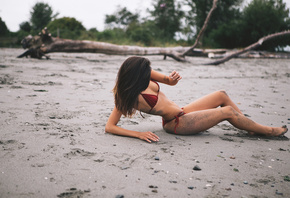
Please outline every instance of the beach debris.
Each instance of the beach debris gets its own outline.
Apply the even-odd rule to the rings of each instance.
[[[100,163],[104,161],[104,159],[97,159],[93,161]]]
[[[206,187],[211,187],[213,185],[209,184],[206,184]]]
[[[87,157],[94,156],[96,153],[83,150],[84,149],[75,148],[74,149],[70,149],[72,150],[68,153],[66,153],[65,152],[64,157],[70,158],[76,156],[80,156]]]
[[[158,161],[160,160],[160,159],[157,155],[154,159]]]
[[[119,194],[121,195],[116,195],[116,197],[114,198],[124,198],[124,195]]]
[[[158,188],[158,186],[153,185],[149,185],[149,188]]]
[[[233,190],[230,188],[225,188],[225,190],[229,191]]]
[[[30,166],[35,167],[44,167],[46,165],[42,163],[35,163],[37,164],[33,164]]]
[[[38,90],[33,90],[36,92],[48,92],[48,90],[45,90],[42,89]]]
[[[246,181],[242,182],[245,184],[248,184],[248,182]]]
[[[121,170],[125,170],[131,168],[127,166],[123,166],[125,167],[121,167]]]
[[[219,155],[217,155],[217,157],[224,158],[223,156]]]
[[[177,181],[173,180],[168,181],[171,183],[177,183]]]
[[[90,189],[82,191],[83,190],[77,190],[77,188],[71,188],[66,191],[68,192],[64,192],[62,193],[57,195],[57,197],[61,198],[76,197],[84,197],[82,196],[86,193],[89,193],[90,191]]]
[[[283,193],[278,191],[277,189],[275,193],[277,195],[283,195]]]
[[[197,171],[201,171],[202,169],[197,165],[196,164],[193,168],[193,170]]]
[[[235,156],[231,156],[230,159],[235,159]]]
[[[231,182],[231,186],[234,186],[236,184],[232,183]]]
[[[240,171],[236,168],[232,169],[236,172],[238,172]]]
[[[286,181],[290,182],[290,177],[288,176],[284,176],[284,181]]]
[[[195,188],[193,186],[189,186],[188,189],[193,190]]]
[[[279,151],[287,151],[285,149],[281,148],[279,148]]]
[[[152,192],[157,193],[158,193],[157,189],[153,189]]]

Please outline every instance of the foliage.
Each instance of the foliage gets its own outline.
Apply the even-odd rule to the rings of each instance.
[[[54,18],[59,14],[53,14],[53,10],[52,9],[48,4],[39,2],[35,4],[30,13],[31,15],[30,21],[32,25],[32,29],[34,32],[38,32],[42,29]]]
[[[285,30],[290,29],[290,25],[289,10],[286,5],[282,0],[254,0],[243,10],[243,19],[242,21],[244,29],[243,34],[244,32],[244,38],[241,43],[245,46],[257,41],[260,38],[269,34]],[[278,40],[274,40],[268,43],[261,48],[265,49],[269,49],[274,50],[275,46],[280,45],[286,45],[286,43],[282,44],[279,38]],[[288,44],[290,44],[289,41],[288,39]]]
[[[239,8],[243,1],[244,0],[219,0],[217,4],[217,8],[215,9],[211,18],[208,24],[204,37],[201,42],[206,46],[212,46],[212,41],[209,37],[210,32],[222,26],[224,26],[232,19],[239,20],[241,14]],[[195,39],[195,37],[201,29],[203,25],[208,13],[212,6],[213,2],[212,0],[187,0],[185,5],[189,7],[189,11],[186,16],[186,21],[188,21],[187,28],[191,30],[195,30],[195,36],[188,39]],[[224,27],[227,28],[229,27]]]
[[[214,47],[222,47],[229,48],[244,47],[258,41],[262,37],[272,33],[279,32],[285,30],[290,29],[289,9],[286,8],[286,4],[281,0],[254,0],[248,5],[247,5],[241,13],[241,16],[236,18],[231,18],[226,22],[221,25],[216,29],[212,29],[207,37],[207,41],[212,43]],[[289,36],[285,36],[264,43],[260,49],[274,50],[277,46],[284,47],[290,44]]]
[[[0,36],[4,36],[8,35],[9,31],[7,27],[5,22],[1,20],[3,19],[0,17]]]
[[[126,34],[132,41],[136,42],[140,42],[144,44],[145,46],[149,46],[153,45],[154,39],[156,35],[153,33],[157,32],[155,24],[151,21],[147,21],[143,23],[131,23],[127,29]]]
[[[184,11],[182,11],[181,6],[181,4],[174,0],[153,0],[153,5],[154,9],[150,11],[151,17],[152,17],[156,27],[160,32],[160,36],[159,39],[168,40],[173,40],[176,32],[181,31],[181,21],[184,15]]]
[[[106,25],[110,28],[119,28],[126,27],[130,24],[134,22],[138,21],[139,16],[138,14],[134,14],[129,11],[128,11],[126,7],[122,8],[119,6],[118,5],[117,10],[114,14],[110,15],[106,15],[105,22]]]
[[[32,28],[31,27],[30,23],[28,21],[24,21],[26,22],[23,22],[19,25],[20,29],[21,30],[26,32],[30,32]]]
[[[108,29],[104,31],[105,34],[103,34],[99,33],[98,38],[102,40],[104,39],[107,40],[109,35],[105,35],[109,33],[111,34],[111,37],[114,32],[118,32],[118,35],[122,35],[122,37],[117,39],[126,40],[126,44],[129,40],[136,42],[142,45],[143,44],[147,46],[152,45],[154,38],[154,32],[158,32],[154,23],[151,21],[140,22],[139,16],[138,14],[134,14],[129,11],[125,8],[118,7],[116,12],[113,13],[115,14],[110,15],[106,15],[106,17],[105,22],[108,28]],[[112,31],[107,31],[110,30]],[[106,38],[103,37],[105,36]],[[123,39],[126,38],[128,39]]]
[[[84,31],[86,30],[82,23],[78,21],[74,18],[66,17],[61,17],[63,18],[56,19],[50,22],[47,26],[48,30],[52,33],[53,36],[59,36],[62,38],[72,39],[76,39],[81,35],[82,31]]]

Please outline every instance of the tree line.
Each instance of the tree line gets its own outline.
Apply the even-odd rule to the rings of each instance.
[[[88,40],[108,42],[118,44],[149,46],[161,46],[192,45],[196,38],[212,5],[212,0],[152,0],[153,9],[147,9],[147,16],[141,17],[138,13],[134,13],[130,11],[125,7],[118,6],[114,12],[105,16],[105,30],[99,31],[95,28],[87,29],[76,19],[72,17],[67,17],[57,18],[58,14],[53,12],[53,10],[49,4],[41,2],[36,3],[32,8],[30,12],[30,19],[21,23],[17,32],[10,32],[7,27],[4,21],[0,20],[0,38],[6,38],[7,43],[1,42],[3,46],[10,46],[14,43],[19,46],[21,39],[29,34],[36,35],[46,26],[53,36],[63,38],[79,40]],[[290,29],[290,19],[289,10],[283,0],[253,0],[244,7],[244,0],[219,0],[217,7],[213,15],[203,36],[200,40],[199,47],[208,48],[241,48],[255,42],[262,37],[277,32]],[[290,45],[290,36],[284,36],[270,41],[265,44],[259,49],[273,51],[282,50],[285,46]]]

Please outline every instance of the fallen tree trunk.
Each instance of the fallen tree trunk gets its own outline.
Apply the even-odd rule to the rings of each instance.
[[[138,55],[142,56],[151,55],[160,55],[172,57],[174,59],[180,61],[185,59],[179,55],[185,50],[189,48],[179,47],[164,48],[160,47],[145,47],[122,45],[117,45],[103,42],[89,41],[83,40],[85,41],[65,39],[51,37],[51,36],[45,28],[39,36],[29,36],[23,39],[22,44],[24,49],[28,48],[28,50],[22,54],[17,57],[20,58],[30,56],[33,58],[41,58],[46,54],[54,52],[63,52],[74,53],[78,52],[101,53],[111,55]]]
[[[274,38],[290,34],[290,30],[287,30],[287,31],[276,33],[260,38],[256,43],[252,44],[249,46],[245,48],[232,53],[228,55],[223,58],[217,60],[213,62],[205,64],[206,65],[218,65],[227,61],[242,54],[251,50],[255,49],[263,44],[264,42]]]
[[[50,58],[46,54],[54,52],[60,52],[75,53],[79,52],[90,53],[101,53],[111,55],[138,55],[142,56],[151,55],[159,55],[168,56],[178,61],[182,61],[185,59],[182,55],[183,51],[188,51],[187,56],[208,56],[208,53],[225,53],[227,49],[194,49],[190,50],[190,47],[169,47],[165,48],[159,47],[142,47],[138,46],[118,45],[103,42],[74,40],[57,38],[51,37],[47,29],[43,29],[40,35],[32,37],[33,36],[28,36],[22,40],[22,45],[24,49],[28,48],[28,50],[22,54],[17,57],[20,58],[30,56],[33,58],[37,58],[41,59],[44,55],[46,58]]]

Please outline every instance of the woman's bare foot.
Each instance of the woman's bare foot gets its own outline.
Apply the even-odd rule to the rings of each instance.
[[[281,127],[273,127],[272,130],[272,134],[269,136],[277,136],[275,137],[280,136],[284,136],[285,133],[287,133],[288,129],[286,125],[285,125]]]
[[[248,132],[248,134],[252,136],[257,135],[273,136],[274,137],[283,136],[286,132],[287,134],[288,129],[286,125],[285,125],[281,127],[272,127],[272,132],[269,134],[263,134],[252,132]]]

